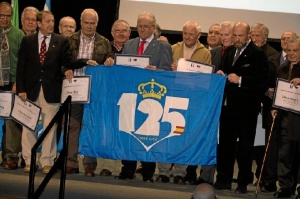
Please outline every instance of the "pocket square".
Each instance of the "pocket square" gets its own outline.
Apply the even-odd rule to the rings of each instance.
[[[250,67],[250,64],[245,64],[241,67]]]

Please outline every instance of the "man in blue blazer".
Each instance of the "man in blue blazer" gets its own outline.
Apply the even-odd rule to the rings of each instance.
[[[171,70],[172,54],[171,46],[166,42],[157,40],[157,38],[154,34],[156,20],[154,15],[148,12],[144,12],[139,15],[137,21],[137,29],[139,37],[129,40],[125,45],[123,49],[122,54],[131,54],[146,55],[150,55],[151,57],[150,65],[146,66],[145,69],[160,70]],[[122,166],[121,172],[117,178],[120,179],[133,179],[136,168],[137,162],[135,161],[122,160],[123,168]],[[154,175],[156,165],[155,162],[142,162],[142,169],[141,173],[143,177],[143,181],[148,182],[153,182],[153,173]],[[143,48],[140,47],[142,42],[142,43]]]

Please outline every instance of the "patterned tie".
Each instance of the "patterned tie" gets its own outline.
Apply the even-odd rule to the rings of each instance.
[[[138,49],[138,55],[142,55],[144,51],[144,45],[146,42],[146,40],[142,40],[140,45]]]
[[[47,38],[45,35],[44,38],[41,44],[40,53],[40,62],[42,66],[44,63],[44,62],[46,55],[46,42],[45,41]]]
[[[242,48],[237,48],[237,49],[236,53],[234,57],[234,61],[233,64],[234,64],[240,55],[241,49]]]

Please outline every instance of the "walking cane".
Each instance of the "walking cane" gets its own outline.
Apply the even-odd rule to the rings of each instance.
[[[270,131],[267,144],[266,147],[263,160],[261,169],[258,181],[256,187],[255,198],[257,198],[259,185],[260,185],[261,178],[264,166],[266,157],[270,142],[271,138],[271,137],[273,130],[275,119],[277,115],[278,114],[274,114],[274,115]]]

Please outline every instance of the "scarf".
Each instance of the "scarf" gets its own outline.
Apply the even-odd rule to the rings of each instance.
[[[12,29],[12,25],[11,25],[6,28],[2,29],[0,29],[0,86],[8,85],[9,84],[10,76],[10,66],[9,47],[9,41],[7,36],[8,32]]]

